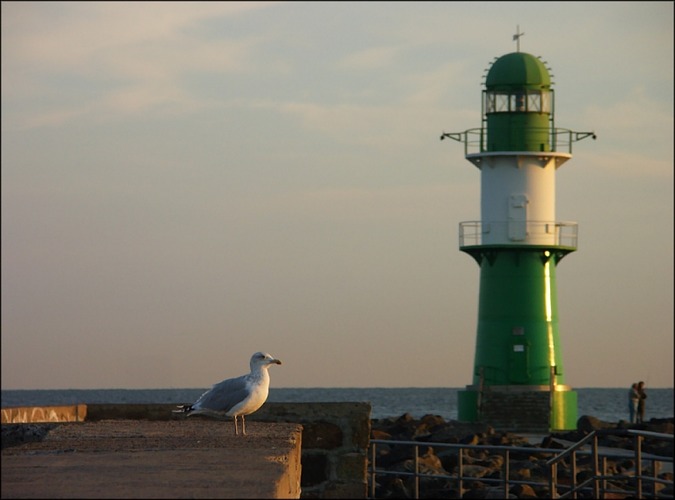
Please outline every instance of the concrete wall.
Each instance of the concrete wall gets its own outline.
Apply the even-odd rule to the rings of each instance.
[[[371,406],[367,403],[267,403],[258,411],[247,419],[268,422],[289,422],[302,424],[302,474],[301,481],[302,491],[301,498],[367,498],[367,453],[369,445],[371,421]]]
[[[367,494],[367,452],[369,448],[371,407],[369,403],[266,403],[261,409],[248,417],[246,421],[302,423],[301,485],[302,489],[301,498],[365,498]],[[159,420],[172,420],[186,417],[171,412],[177,406],[173,404],[94,404],[65,407],[43,407],[2,409],[2,423],[60,422],[83,421],[85,414],[87,422],[115,419]]]
[[[79,405],[63,406],[29,407],[2,408],[1,413],[1,424],[22,423],[66,422],[81,422],[85,420],[87,413],[87,405]]]
[[[550,407],[550,393],[546,391],[499,391],[485,390],[482,395],[482,409],[480,421],[488,424],[496,429],[517,432],[548,432],[551,412]]]

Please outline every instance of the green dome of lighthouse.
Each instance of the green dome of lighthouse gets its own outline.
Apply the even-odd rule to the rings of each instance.
[[[490,68],[486,78],[486,88],[489,90],[510,90],[516,88],[533,89],[548,89],[551,85],[551,79],[548,70],[540,59],[530,54],[521,52],[513,52],[500,57],[494,62]]]

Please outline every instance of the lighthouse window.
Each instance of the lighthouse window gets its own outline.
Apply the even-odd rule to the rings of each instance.
[[[509,112],[509,94],[507,93],[487,92],[485,100],[485,113],[505,112]]]
[[[510,109],[513,111],[522,112],[526,112],[526,97],[524,93],[515,93],[510,96]]]
[[[509,112],[509,94],[495,94],[495,112]]]
[[[536,94],[530,93],[532,94],[528,94],[528,110],[532,112],[541,112],[541,94]]]
[[[495,110],[495,95],[496,94],[489,92],[485,94],[485,107],[486,113],[493,113]]]
[[[547,92],[542,92],[541,97],[542,101],[541,112],[551,113],[551,95],[550,93],[546,91]]]
[[[485,113],[516,112],[539,112],[550,113],[551,109],[551,100],[549,91],[532,91],[511,93],[505,92],[485,92]]]

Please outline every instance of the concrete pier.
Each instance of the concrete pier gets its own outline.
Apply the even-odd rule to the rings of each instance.
[[[1,498],[300,498],[302,425],[290,423],[247,422],[247,436],[235,436],[232,422],[201,419],[181,420],[108,420],[56,424],[42,441],[26,443],[1,450]]]
[[[256,471],[255,461],[264,456],[287,469],[280,475],[268,468],[255,476],[261,486],[253,486],[241,478],[250,477],[236,471],[250,469],[240,463],[222,476],[222,482],[230,484],[233,494],[214,485],[203,490],[201,481],[195,480],[191,486],[197,490],[190,492],[181,486],[174,492],[166,490],[163,481],[143,482],[144,497],[174,496],[238,498],[255,497],[291,497],[302,492],[302,498],[365,498],[367,494],[367,451],[369,446],[371,405],[363,402],[317,402],[313,403],[268,403],[246,419],[249,435],[243,440],[232,441],[233,425],[230,419],[219,421],[172,413],[177,404],[91,404],[85,405],[2,408],[2,497],[16,496],[16,482],[29,492],[25,496],[52,496],[58,493],[32,494],[39,485],[27,485],[31,466],[42,474],[52,474],[51,463],[59,467],[68,458],[77,478],[104,453],[115,453],[108,460],[122,460],[120,467],[141,456],[137,453],[148,452],[135,472],[142,470],[143,463],[163,463],[166,451],[177,452],[183,450],[181,457],[180,469],[170,461],[163,465],[169,472],[169,479],[199,477],[203,468],[213,461],[213,467],[207,470],[209,477],[221,474],[217,464],[231,456],[239,456]],[[108,496],[125,497],[124,492],[93,494],[81,490],[69,490],[67,496],[99,497]],[[67,454],[89,451],[91,445],[96,451],[91,460],[81,465]],[[202,451],[193,451],[195,441],[201,442],[197,448],[220,448],[216,457],[202,456]],[[63,434],[68,427],[73,433],[81,427],[83,434],[68,434],[72,444],[64,444]],[[242,455],[236,448],[241,445],[256,451],[253,455]],[[284,451],[283,438],[295,443],[290,452]],[[289,495],[275,485],[288,483]],[[119,458],[132,446],[133,457]],[[193,434],[192,439],[180,440],[181,433]],[[123,437],[135,427],[139,431],[130,437]],[[279,431],[282,444],[277,443],[274,428]],[[151,479],[155,473],[150,470],[141,473]],[[96,476],[102,472],[92,470],[84,475]],[[111,462],[103,470],[119,467]],[[63,478],[69,469],[56,474]],[[141,493],[135,491],[128,496],[138,497]],[[99,431],[88,426],[102,425]],[[200,441],[198,432],[207,432]],[[14,456],[22,454],[29,458],[19,459]],[[128,443],[127,448],[117,448],[122,443]],[[300,462],[295,461],[295,453],[300,455]],[[144,426],[157,423],[157,428]],[[262,437],[271,432],[267,441]],[[59,461],[47,457],[59,456]],[[292,426],[279,428],[275,425]]]

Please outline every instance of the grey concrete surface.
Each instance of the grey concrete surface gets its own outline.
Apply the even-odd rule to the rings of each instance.
[[[246,436],[234,436],[232,422],[201,419],[189,419],[177,421],[108,420],[56,424],[42,441],[26,443],[1,450],[1,498],[300,498],[302,426],[297,424],[248,422]]]

